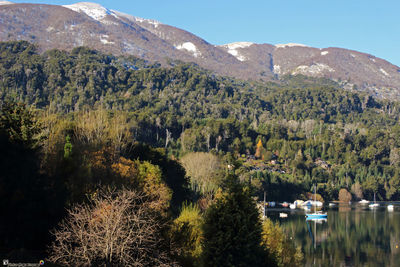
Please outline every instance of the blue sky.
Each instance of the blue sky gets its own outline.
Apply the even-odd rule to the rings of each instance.
[[[340,47],[372,54],[387,60],[400,67],[400,0],[394,0],[276,0],[272,1],[268,0],[200,0],[196,1],[190,0],[145,0],[115,1],[99,0],[94,1],[106,7],[136,16],[153,19],[191,32],[213,44],[222,44],[239,41],[248,41],[258,43],[300,43],[319,48],[330,47]],[[61,1],[24,1],[14,0],[15,3],[27,2],[31,3],[68,4],[79,2],[67,0]]]

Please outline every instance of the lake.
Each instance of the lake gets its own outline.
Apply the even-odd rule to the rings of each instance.
[[[282,227],[289,238],[293,240],[296,246],[301,246],[304,254],[305,262],[305,266],[400,266],[400,202],[390,202],[395,206],[394,211],[388,211],[386,207],[388,203],[380,202],[381,206],[373,210],[366,205],[355,204],[349,205],[341,205],[331,208],[326,206],[323,210],[328,212],[328,217],[327,221],[306,221],[305,216],[305,211],[298,209],[294,210],[286,209],[268,209],[267,216],[274,221],[279,221]],[[284,212],[288,214],[288,218],[279,218],[279,212]]]

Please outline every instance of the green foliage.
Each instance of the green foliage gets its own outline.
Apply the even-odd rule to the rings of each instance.
[[[9,140],[16,143],[20,143],[28,147],[33,148],[38,146],[41,138],[39,136],[41,129],[39,122],[37,121],[33,112],[27,109],[24,104],[11,103],[5,102],[2,105],[0,116],[0,127],[8,137]]]
[[[66,159],[70,157],[72,153],[72,151],[73,145],[71,143],[71,139],[69,135],[67,135],[66,140],[66,142],[64,146],[64,158],[66,158]]]
[[[178,247],[177,252],[179,260],[183,266],[198,266],[200,262],[199,262],[202,251],[202,247],[201,244],[203,236],[203,232],[202,228],[203,222],[202,214],[200,213],[200,209],[195,205],[191,203],[189,204],[184,204],[181,209],[179,217],[174,220],[171,229],[170,233],[174,242],[176,243]]]
[[[3,215],[0,230],[0,246],[8,251],[15,249],[43,249],[49,240],[48,230],[54,226],[64,213],[64,203],[65,195],[59,182],[40,170],[40,154],[38,150],[38,143],[35,136],[39,128],[35,117],[24,105],[10,104],[5,103],[2,110],[0,128],[0,166],[1,170],[0,181],[0,211]]]
[[[338,199],[340,188],[352,189],[354,194],[370,199],[376,194],[378,199],[398,199],[400,192],[400,129],[399,125],[400,106],[399,102],[377,99],[360,92],[342,90],[335,82],[301,76],[288,76],[278,83],[245,82],[225,77],[219,77],[193,64],[173,62],[166,68],[132,57],[106,55],[82,46],[70,52],[53,50],[40,54],[32,44],[23,41],[0,43],[0,98],[2,110],[0,116],[0,140],[3,174],[0,179],[1,210],[16,216],[1,229],[0,246],[17,247],[32,247],[40,233],[44,235],[52,224],[65,214],[65,207],[82,202],[103,186],[128,187],[145,192],[153,199],[154,208],[164,211],[163,216],[179,215],[179,208],[184,201],[199,199],[203,210],[214,200],[204,219],[204,226],[197,208],[185,207],[174,223],[173,237],[180,241],[180,260],[189,266],[199,259],[199,241],[203,240],[204,259],[217,266],[244,265],[263,265],[259,259],[272,260],[261,246],[261,225],[251,195],[262,197],[264,190],[269,200],[280,201],[294,200],[309,191],[313,184],[318,184],[318,193],[326,200]],[[237,182],[228,183],[227,190],[216,194],[217,188],[225,186],[221,178],[227,173],[237,175],[240,181],[249,185],[250,189],[245,189]],[[38,220],[38,224],[17,223],[33,221],[35,213],[54,218],[48,222]],[[38,235],[25,242],[23,236],[35,227]],[[195,156],[191,169],[183,166],[185,157]],[[276,252],[277,262],[288,257],[286,262],[296,261],[290,256]],[[207,168],[201,165],[198,155],[208,155]],[[38,245],[43,248],[45,240]],[[197,176],[199,170],[206,171]]]
[[[218,198],[215,203],[210,206],[206,213],[204,220],[203,260],[204,266],[263,266],[264,262],[264,253],[261,247],[261,224],[258,211],[255,203],[248,190],[235,181],[228,181],[228,191]],[[236,179],[233,177],[228,177],[229,180]]]

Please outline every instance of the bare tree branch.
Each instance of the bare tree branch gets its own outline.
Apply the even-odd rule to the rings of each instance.
[[[55,240],[51,246],[49,261],[69,266],[175,266],[166,253],[160,249],[162,241],[160,233],[162,225],[156,218],[145,195],[134,191],[123,190],[118,193],[107,191],[93,197],[88,204],[77,205],[69,211],[68,216],[53,233]]]

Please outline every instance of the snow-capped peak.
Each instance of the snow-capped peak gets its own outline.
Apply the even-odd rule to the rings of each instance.
[[[232,50],[239,48],[245,48],[250,46],[254,44],[255,43],[249,42],[233,42],[235,43],[231,43],[222,45],[221,46],[229,49]]]
[[[6,5],[15,4],[15,3],[8,1],[0,1],[0,5]]]
[[[112,10],[111,10],[113,13],[120,17],[122,17],[134,22],[139,23],[144,23],[142,22],[148,23],[153,25],[157,28],[161,24],[159,21],[137,17],[127,14],[118,11]]]
[[[104,7],[99,4],[90,2],[81,2],[76,4],[68,5],[63,5],[63,7],[68,8],[72,10],[77,12],[84,13],[90,17],[96,20],[100,20],[104,18],[108,15],[113,15],[115,16],[112,11]]]
[[[293,43],[289,43],[285,44],[277,44],[274,46],[278,48],[293,47],[297,47],[295,46],[302,47],[310,47],[308,46],[303,44]]]

